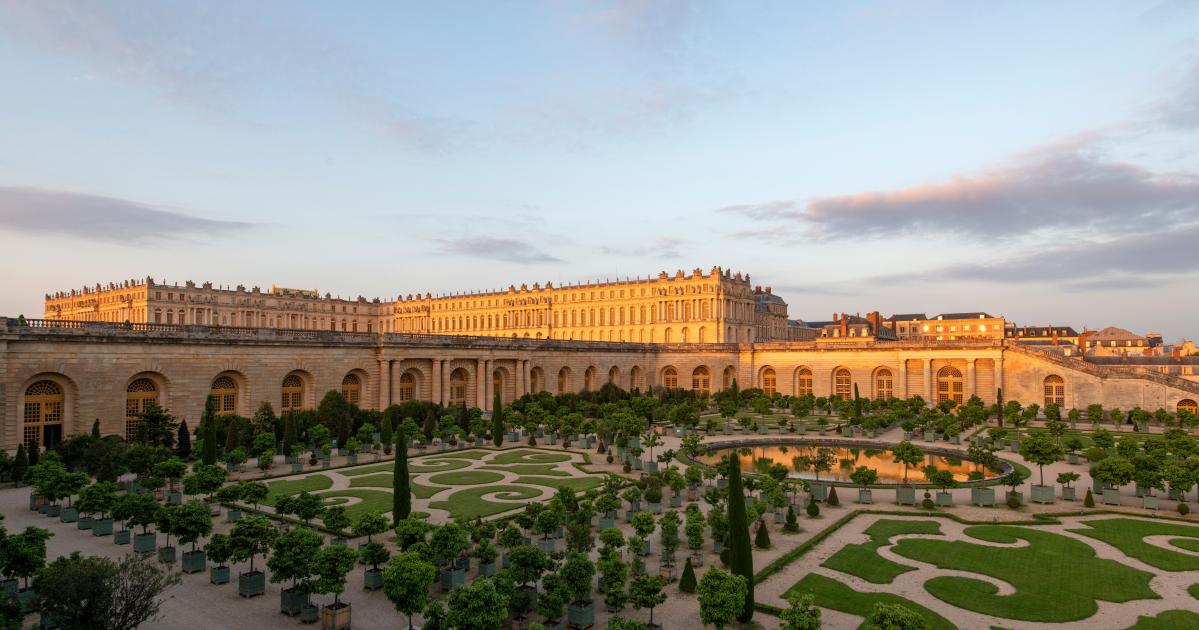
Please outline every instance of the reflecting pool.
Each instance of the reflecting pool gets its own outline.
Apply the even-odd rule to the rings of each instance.
[[[742,452],[741,467],[743,472],[764,474],[773,464],[781,464],[790,469],[790,478],[816,479],[813,471],[796,472],[795,459],[801,457],[816,458],[818,449],[826,449],[832,452],[833,464],[831,470],[821,472],[820,479],[851,483],[850,475],[856,467],[865,466],[878,470],[878,484],[895,484],[903,481],[905,465],[892,462],[893,457],[889,450],[873,450],[855,446],[805,445],[793,444],[789,445],[769,445],[736,447]],[[925,481],[921,470],[924,466],[933,465],[940,469],[949,469],[957,481],[967,481],[970,472],[978,470],[992,477],[981,465],[962,459],[951,458],[935,454],[925,454],[925,461],[918,466],[910,467],[908,473],[909,481],[919,483]],[[713,450],[696,458],[700,463],[715,464],[730,450],[726,448]],[[748,457],[744,454],[746,449],[752,454]]]

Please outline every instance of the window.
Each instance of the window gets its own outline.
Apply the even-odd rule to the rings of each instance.
[[[937,373],[936,381],[937,403],[951,400],[958,404],[964,403],[964,383],[962,377],[961,372],[955,368],[950,366],[944,366]]]
[[[584,391],[592,391],[595,389],[596,371],[594,367],[589,367],[585,370],[584,381]]]
[[[61,387],[53,381],[43,380],[31,384],[25,391],[23,414],[24,424],[24,442],[27,448],[51,447],[61,439],[64,409],[64,396]]]
[[[777,380],[775,371],[771,368],[765,368],[761,374],[761,384],[763,391],[766,396],[773,396],[777,389]]]
[[[413,401],[415,398],[415,378],[411,372],[406,372],[400,376],[398,396],[398,402],[404,402]]]
[[[881,369],[876,372],[875,379],[876,388],[875,389],[875,397],[880,400],[888,400],[893,398],[893,388],[894,382],[892,373],[887,369]]]
[[[558,376],[558,382],[557,384],[558,394],[561,395],[569,392],[571,385],[571,376],[569,368],[564,367],[560,369]]]
[[[834,374],[834,395],[843,400],[850,400],[852,391],[852,379],[850,371],[845,368],[838,368]]]
[[[296,374],[289,374],[282,383],[281,412],[301,410],[303,406],[304,384],[300,376]]]
[[[1197,404],[1195,400],[1189,399],[1184,399],[1179,401],[1176,409],[1178,413],[1186,412],[1192,414],[1199,414],[1199,404]]]
[[[457,368],[450,374],[450,404],[456,406],[466,404],[466,394],[467,372],[462,368]]]
[[[139,417],[149,404],[158,404],[158,393],[154,382],[146,378],[139,378],[128,384],[126,398],[125,429],[125,440],[132,442],[136,437]]]
[[[619,368],[614,366],[608,371],[608,383],[614,385],[618,385],[619,373]]]
[[[666,389],[678,389],[678,374],[674,367],[666,367],[663,372],[663,384]]]
[[[1045,378],[1043,387],[1044,391],[1044,405],[1047,406],[1051,404],[1055,404],[1062,408],[1065,404],[1065,397],[1064,393],[1065,383],[1062,377],[1055,375],[1051,375]]]
[[[532,393],[539,393],[545,389],[545,381],[543,373],[540,368],[533,368],[530,372],[530,389]]]
[[[723,389],[728,389],[732,387],[732,383],[736,378],[736,370],[731,366],[727,366],[723,372]]]
[[[797,381],[796,396],[802,396],[813,394],[814,387],[813,372],[809,369],[805,367],[799,369],[797,373]]]
[[[237,408],[238,388],[236,382],[230,376],[222,376],[213,381],[210,394],[216,398],[216,411],[220,414],[227,414],[234,413]]]
[[[705,366],[700,366],[693,371],[692,378],[692,389],[698,394],[705,396],[709,395],[711,391],[711,376],[709,371]]]
[[[361,392],[361,379],[355,374],[347,374],[343,379],[341,386],[342,393],[349,403],[356,405],[359,404]]]
[[[644,385],[642,371],[639,366],[634,366],[630,371],[630,389],[634,389],[639,390],[643,389]]]

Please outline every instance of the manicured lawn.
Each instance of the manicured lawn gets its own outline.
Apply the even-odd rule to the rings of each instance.
[[[391,474],[375,474],[352,478],[350,484],[352,488],[366,487],[367,488],[384,488],[390,492],[393,487],[392,483],[393,479]],[[409,481],[412,494],[417,498],[426,499],[447,488],[438,486],[428,486]]]
[[[566,487],[577,492],[586,490],[603,485],[603,477],[600,475],[592,475],[585,477],[553,478],[548,477],[522,476],[514,480],[513,483],[531,485],[536,485],[550,488],[555,490],[561,487]]]
[[[1013,595],[999,596],[995,585],[984,581],[958,577],[937,577],[926,581],[925,587],[932,595],[955,606],[985,614],[1027,621],[1060,622],[1080,620],[1094,615],[1098,608],[1096,600],[1123,602],[1139,599],[1156,599],[1160,597],[1148,587],[1151,574],[1127,567],[1115,561],[1096,558],[1094,550],[1084,543],[1059,535],[1030,528],[988,525],[966,528],[966,535],[982,540],[999,543],[1013,543],[1020,539],[1028,541],[1028,546],[1016,548],[995,548],[969,542],[910,539],[900,541],[893,548],[897,555],[933,564],[941,568],[972,572],[1002,580],[1016,589]]]
[[[540,464],[562,462],[570,460],[570,455],[562,454],[550,453],[523,449],[500,453],[488,461],[488,463],[501,465],[508,464]]]
[[[1186,628],[1199,628],[1199,614],[1185,610],[1167,610],[1154,617],[1143,616],[1139,617],[1137,623],[1127,630],[1176,630]]]
[[[263,503],[272,506],[277,498],[302,492],[314,492],[327,489],[332,486],[332,479],[325,475],[317,474],[299,478],[268,482],[269,494]]]
[[[869,582],[877,584],[890,584],[898,575],[916,568],[899,564],[882,557],[877,553],[877,549],[888,544],[891,538],[903,534],[920,534],[937,535],[941,534],[940,525],[932,521],[909,521],[884,519],[877,521],[864,531],[872,540],[866,543],[846,545],[824,562],[823,566],[859,577]]]
[[[1093,520],[1084,523],[1088,527],[1070,531],[1109,543],[1127,555],[1138,559],[1157,568],[1169,571],[1184,571],[1199,570],[1199,556],[1195,556],[1173,551],[1144,542],[1143,537],[1154,535],[1172,535],[1199,539],[1199,527],[1168,523],[1118,518],[1113,519]],[[1199,547],[1184,547],[1176,541],[1170,541],[1176,546],[1192,549],[1199,549]]]
[[[442,472],[466,468],[471,465],[471,461],[449,458],[439,458],[435,459],[422,459],[409,461],[409,471],[414,473],[429,472]],[[394,462],[383,463],[346,469],[339,471],[342,475],[351,477],[384,472],[390,473],[394,467]]]
[[[384,472],[391,472],[393,469],[393,462],[367,465],[341,469],[340,474],[351,477]]]
[[[1196,599],[1199,599],[1199,583],[1191,585],[1188,589],[1188,593]]]
[[[881,602],[888,604],[900,604],[923,616],[930,630],[956,630],[954,626],[942,617],[934,612],[899,596],[888,593],[865,593],[856,591],[840,582],[819,574],[809,574],[789,589],[786,595],[794,593],[815,595],[815,605],[822,607],[864,617],[870,614],[876,603]],[[865,628],[865,623],[858,627]]]
[[[1176,538],[1169,541],[1171,545],[1190,551],[1199,552],[1199,539],[1191,538]]]
[[[428,507],[450,511],[451,517],[471,519],[502,513],[523,507],[518,501],[532,499],[541,495],[539,490],[523,486],[500,485],[476,487],[460,490],[450,495],[447,500],[431,502]],[[496,498],[514,503],[501,503],[485,500],[481,497],[497,492]]]
[[[491,470],[500,470],[514,473],[520,475],[538,475],[561,476],[569,476],[569,472],[558,469],[555,464],[516,464],[512,465],[501,466],[493,465],[486,465],[481,468]]]
[[[355,520],[363,514],[370,512],[390,513],[392,506],[392,493],[374,490],[351,489],[345,490],[332,491],[318,495],[323,499],[354,497],[362,499],[362,501],[346,506],[346,514],[351,520]]]
[[[438,484],[458,486],[463,485],[474,485],[489,484],[502,481],[504,477],[499,473],[489,471],[473,470],[450,472],[433,475],[428,478],[430,482]]]
[[[493,451],[473,449],[467,450],[436,454],[435,456],[457,459],[481,460],[488,455],[493,453]]]

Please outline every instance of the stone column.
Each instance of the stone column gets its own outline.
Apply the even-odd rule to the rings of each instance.
[[[966,366],[965,385],[966,390],[964,395],[967,400],[972,396],[976,394],[976,359],[972,358],[968,358]]]
[[[907,360],[904,358],[900,358],[898,368],[898,379],[899,381],[898,396],[905,399],[910,396],[908,384],[907,365]]]
[[[994,361],[994,380],[996,388],[1004,388],[1003,369],[1003,357],[1001,353]]]
[[[477,380],[476,384],[477,394],[477,405],[480,409],[487,410],[491,402],[491,398],[488,394],[488,383],[490,379],[490,361],[485,359],[477,359]]]
[[[391,403],[395,403],[398,396],[400,372],[400,360],[392,360],[388,377],[390,385],[390,395]],[[418,394],[419,393],[414,393],[414,399]]]
[[[442,359],[444,360],[440,360],[440,404],[444,406],[448,404],[449,398],[449,360]]]
[[[923,360],[923,383],[924,397],[927,403],[936,403],[932,387],[931,364],[932,358],[927,358]]]
[[[379,359],[379,371],[377,379],[379,388],[378,407],[381,410],[386,409],[390,403],[391,390],[390,367],[391,361],[384,359]]]
[[[442,381],[441,377],[442,367],[442,361],[439,359],[432,359],[431,364],[432,368],[431,373],[430,401],[439,404],[443,402],[442,393]]]

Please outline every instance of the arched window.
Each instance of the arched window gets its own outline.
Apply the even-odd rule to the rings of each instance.
[[[493,400],[488,402],[492,402],[497,395],[500,399],[502,405],[504,401],[503,391],[504,393],[504,385],[505,371],[497,369],[498,370],[493,370],[492,379],[492,394]]]
[[[663,386],[667,389],[678,389],[678,374],[674,367],[666,367],[663,372]]]
[[[812,371],[808,368],[804,367],[799,369],[797,373],[796,396],[803,396],[812,394],[814,390],[814,381]]]
[[[764,368],[761,374],[761,386],[765,395],[768,396],[772,396],[777,390],[777,377],[775,371],[771,368]]]
[[[24,426],[24,442],[28,450],[43,446],[49,448],[61,441],[64,410],[64,395],[60,386],[51,380],[41,380],[30,385],[25,391],[23,412]]]
[[[1185,412],[1192,414],[1199,414],[1199,403],[1198,405],[1194,399],[1182,399],[1177,404],[1176,411],[1180,413]]]
[[[1060,407],[1065,406],[1065,383],[1063,378],[1057,375],[1050,375],[1045,378],[1043,383],[1044,401],[1044,405],[1056,404]]]
[[[938,403],[950,400],[960,405],[964,402],[964,384],[961,372],[957,369],[951,366],[946,366],[937,371],[936,382],[937,401]]]
[[[692,380],[692,389],[698,394],[702,396],[708,396],[711,392],[711,376],[707,367],[701,366],[693,369]]]
[[[638,365],[631,368],[629,380],[630,382],[630,390],[643,390],[644,386],[642,371]]]
[[[698,343],[707,343],[706,334],[706,327],[701,326],[698,331]]]
[[[541,368],[535,367],[530,372],[530,388],[532,393],[539,393],[545,389],[545,379]]]
[[[593,367],[589,367],[585,370],[584,381],[584,391],[594,391],[596,382],[596,369]]]
[[[299,375],[294,373],[289,375],[282,381],[281,412],[294,411],[303,409],[304,385],[303,381]]]
[[[569,368],[564,367],[559,370],[557,387],[559,395],[565,394],[569,392],[571,385],[571,376]]]
[[[218,413],[223,414],[235,413],[237,409],[238,389],[237,384],[231,376],[221,376],[213,381],[212,387],[210,392],[216,399],[216,409]]]
[[[361,380],[357,375],[352,373],[346,375],[343,379],[341,386],[341,390],[343,395],[349,403],[356,405],[359,404],[361,392]]]
[[[673,332],[671,328],[666,328],[664,334],[664,338],[663,343],[673,343]]]
[[[411,372],[405,372],[400,376],[398,396],[398,402],[404,402],[413,401],[415,398],[415,393],[416,385],[415,378]]]
[[[449,401],[451,405],[464,405],[466,401],[467,372],[462,368],[457,368],[450,374],[450,399]]]
[[[140,414],[144,411],[149,404],[158,404],[158,393],[157,388],[153,381],[147,378],[137,378],[127,386],[125,422],[125,439],[131,442],[136,438],[137,428]]]
[[[852,379],[850,371],[845,368],[838,368],[834,374],[834,394],[843,400],[849,400],[852,396]]]
[[[880,400],[888,400],[894,397],[894,379],[891,371],[887,369],[879,369],[875,375],[875,397]]]
[[[619,368],[615,366],[610,368],[608,375],[608,383],[614,385],[619,385]]]

